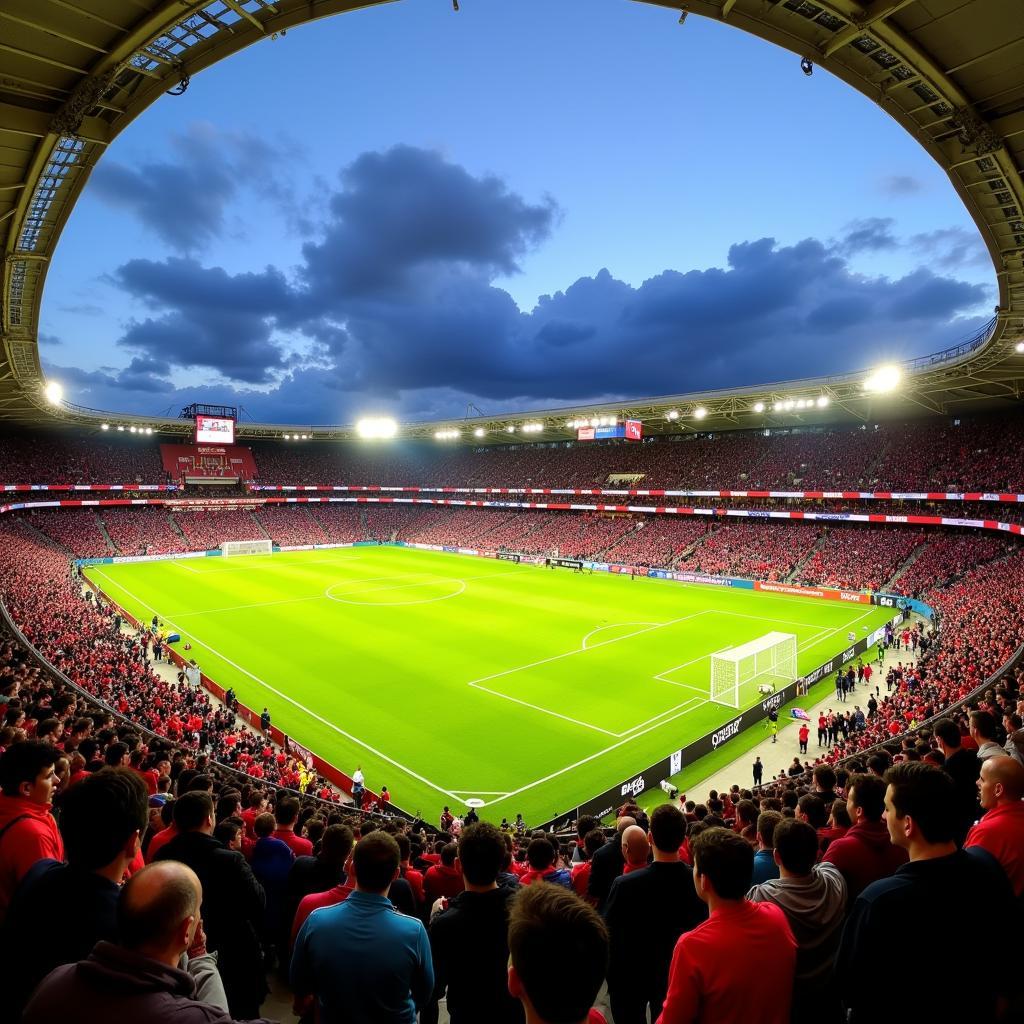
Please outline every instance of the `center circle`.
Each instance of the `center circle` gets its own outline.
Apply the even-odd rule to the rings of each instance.
[[[385,581],[362,589],[354,582],[339,582],[327,588],[324,593],[327,598],[338,603],[361,606],[390,607],[430,603],[456,597],[465,591],[466,583],[460,579],[444,578],[420,582],[389,584]]]

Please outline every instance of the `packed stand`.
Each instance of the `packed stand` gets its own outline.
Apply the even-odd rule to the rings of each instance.
[[[910,596],[923,596],[933,589],[945,586],[950,581],[962,575],[978,565],[994,559],[1007,552],[1006,543],[1003,539],[971,533],[952,533],[929,531],[927,545],[920,554],[893,582],[893,591]]]
[[[35,483],[66,484],[105,483],[138,483],[157,484],[167,482],[158,447],[154,442],[133,438],[120,442],[92,437],[74,437],[64,430],[48,432],[23,432],[0,438],[0,483],[20,484]]]
[[[699,542],[709,530],[709,526],[703,519],[656,516],[635,518],[636,529],[621,538],[603,553],[602,557],[604,561],[658,568],[672,567],[681,554],[693,545]]]
[[[303,546],[328,543],[328,538],[324,529],[308,515],[305,505],[267,505],[254,508],[253,516],[265,535],[281,546]]]
[[[842,526],[825,530],[820,544],[792,581],[842,588],[884,590],[888,582],[919,546],[927,542],[930,534],[899,527],[888,529],[862,528],[855,526]]]
[[[216,550],[224,541],[267,540],[267,536],[248,509],[183,509],[175,513],[175,522],[185,536],[189,551]]]
[[[694,571],[714,575],[731,575],[756,579],[782,581],[811,552],[820,534],[820,526],[804,523],[785,523],[775,529],[760,521],[725,523],[707,534],[704,540],[686,556],[678,561],[676,568],[683,571]]]
[[[29,515],[26,522],[79,558],[104,557],[115,553],[103,531],[94,509],[82,508],[66,509],[37,511]]]
[[[98,513],[107,532],[120,554],[125,556],[151,553],[177,552],[186,549],[186,541],[180,532],[174,528],[169,513],[158,507],[102,507]]]

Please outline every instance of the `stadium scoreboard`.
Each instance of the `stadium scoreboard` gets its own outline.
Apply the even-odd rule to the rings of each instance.
[[[232,417],[215,416],[199,414],[195,418],[195,443],[200,444],[213,444],[230,445],[234,443],[235,421]]]
[[[642,441],[642,422],[638,420],[627,420],[623,423],[604,426],[584,426],[578,428],[577,441],[587,441],[620,438],[630,441]]]

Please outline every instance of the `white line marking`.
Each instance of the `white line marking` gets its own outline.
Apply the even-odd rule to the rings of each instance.
[[[564,653],[548,657],[537,661],[498,672],[467,682],[468,686],[476,686],[481,683],[580,654],[585,652],[582,647]],[[672,625],[713,612],[709,609],[687,615],[626,634],[606,641],[602,641],[585,649],[588,652],[657,629]]]
[[[557,712],[486,687],[478,684],[468,684],[476,689],[560,719],[613,737],[620,735],[611,731]]]
[[[184,560],[173,559],[172,564],[186,570],[198,575],[204,575],[200,571],[191,566]]]
[[[595,634],[603,630],[612,629],[621,626],[629,626],[633,625],[648,626],[655,626],[659,625],[658,623],[646,622],[619,622],[600,626],[590,631],[583,639],[581,649],[586,651],[588,640]]]
[[[696,708],[679,711],[674,716],[633,735],[620,739],[615,743],[584,758],[572,764],[559,769],[543,778],[512,791],[506,794],[505,799],[510,798],[550,781],[565,773],[573,770],[626,744],[655,729],[660,728],[696,709]],[[488,806],[497,801],[489,801],[483,805]],[[708,703],[704,700],[701,705]]]
[[[400,584],[393,587],[374,588],[362,591],[349,591],[348,593],[366,595],[397,590],[403,590],[426,586],[456,584],[459,588],[450,593],[428,598],[404,601],[386,601],[378,602],[367,600],[348,600],[342,596],[335,596],[332,592],[336,586],[345,586],[345,583],[333,585],[325,591],[324,597],[337,603],[366,607],[388,608],[438,602],[459,596],[466,591],[466,581],[447,578],[446,580],[433,580],[415,584]]]
[[[509,795],[504,791],[494,791],[470,789],[464,790],[452,790],[453,793],[460,794],[493,795],[503,797]]]
[[[192,638],[225,663],[239,671],[280,698],[340,735],[363,748],[398,769],[438,792],[455,800],[457,799],[452,792],[444,789],[365,742],[352,735],[295,700],[291,697],[218,652],[215,648],[205,643],[192,632]],[[100,570],[96,573],[103,577],[138,603],[156,614],[172,625],[176,624],[129,590]]]

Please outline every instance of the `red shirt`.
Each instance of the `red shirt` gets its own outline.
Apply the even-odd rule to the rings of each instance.
[[[178,830],[173,821],[169,826],[154,835],[150,842],[146,852],[146,859],[147,863],[152,862],[160,848],[173,838],[178,834]]]
[[[61,835],[48,806],[25,798],[0,795],[0,827],[9,826],[0,841],[0,921],[5,914],[11,898],[20,881],[36,862],[42,859],[64,860],[64,847]]]
[[[340,884],[326,891],[308,895],[301,900],[294,919],[291,932],[291,944],[294,945],[295,940],[304,922],[314,910],[332,906],[345,900],[350,893],[354,891],[354,886],[346,884]]]
[[[307,839],[297,836],[292,828],[284,828],[279,826],[272,834],[272,838],[279,839],[289,846],[295,856],[311,856],[313,853],[313,844]]]
[[[1018,898],[1024,893],[1024,802],[1001,804],[988,810],[969,832],[964,847],[981,846],[994,856],[1003,867]]]
[[[714,911],[707,920],[680,937],[676,944],[671,964],[667,997],[657,1024],[716,1024],[723,1021],[755,1021],[759,1024],[789,1024],[797,945],[784,912],[772,902],[757,904],[744,900]]]
[[[803,743],[807,742],[809,735],[809,728],[806,723],[805,723],[800,726],[799,731],[799,741]]]
[[[587,893],[592,864],[589,860],[580,864],[573,865],[571,872],[571,878],[573,889],[580,898],[590,903]]]

